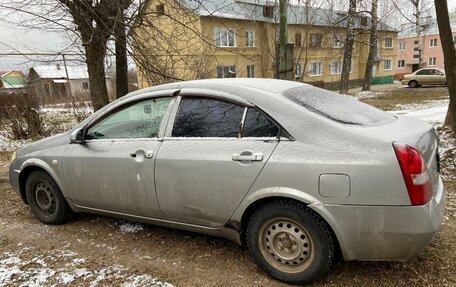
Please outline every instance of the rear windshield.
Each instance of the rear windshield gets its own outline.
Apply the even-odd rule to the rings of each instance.
[[[365,126],[374,126],[387,124],[396,120],[396,117],[371,106],[349,97],[349,96],[342,95],[329,91],[310,86],[303,86],[301,87],[292,88],[283,92],[284,96],[292,101],[309,110],[337,122],[345,124]]]

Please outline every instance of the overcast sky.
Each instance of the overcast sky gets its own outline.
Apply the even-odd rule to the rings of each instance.
[[[15,50],[24,51],[58,52],[66,48],[70,43],[69,39],[58,34],[46,32],[42,32],[35,30],[29,31],[21,29],[16,29],[6,25],[0,21],[0,52],[10,52]],[[21,56],[20,57],[2,56],[0,54],[0,70],[6,70],[19,69],[26,70],[26,67],[30,67],[35,61],[43,60],[43,58],[31,57],[31,60]],[[450,12],[455,11],[456,9],[456,0],[447,0]],[[56,58],[46,57],[45,60],[52,60]]]

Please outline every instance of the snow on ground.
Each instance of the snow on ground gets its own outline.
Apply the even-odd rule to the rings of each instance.
[[[380,97],[384,95],[385,94],[381,92],[367,91],[362,91],[350,96],[353,97],[356,99],[361,100],[359,99],[371,98]]]
[[[135,233],[143,230],[144,229],[143,225],[136,223],[124,223],[119,226],[120,231],[124,233]]]
[[[60,286],[70,285],[75,286],[86,286],[95,287],[104,282],[120,282],[117,286],[128,287],[172,287],[173,285],[158,280],[149,275],[145,274],[134,275],[128,274],[128,269],[121,265],[115,265],[109,266],[96,270],[89,270],[84,267],[85,258],[78,258],[76,253],[65,250],[53,250],[29,259],[27,255],[32,253],[29,248],[24,248],[17,253],[9,252],[0,253],[0,287],[12,286],[10,285],[25,287]]]

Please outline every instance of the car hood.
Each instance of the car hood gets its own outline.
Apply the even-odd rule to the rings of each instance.
[[[17,156],[20,157],[26,155],[32,154],[35,152],[43,151],[43,150],[59,146],[64,145],[69,143],[69,134],[70,133],[67,132],[59,134],[49,137],[45,138],[27,145],[17,150]]]

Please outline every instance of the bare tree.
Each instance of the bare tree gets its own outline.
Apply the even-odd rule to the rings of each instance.
[[[114,26],[114,38],[115,44],[116,66],[116,98],[120,98],[128,93],[128,68],[127,45],[127,21],[125,13],[133,2],[132,0],[121,0],[117,1],[118,7],[117,16],[113,24]],[[139,12],[135,16],[140,17]]]
[[[456,132],[456,62],[456,52],[453,40],[452,32],[449,17],[448,9],[448,5],[446,0],[435,0],[436,15],[439,29],[440,37],[444,54],[445,69],[448,86],[450,101],[448,111],[446,116],[445,125],[451,125],[453,131]]]
[[[124,95],[128,90],[127,42],[126,38],[127,20],[125,16],[127,10],[131,8],[132,3],[137,3],[132,0],[109,1],[97,0],[44,0],[40,1],[24,0],[0,1],[0,8],[23,15],[28,15],[32,22],[16,20],[16,24],[32,29],[37,28],[65,33],[69,32],[78,39],[84,49],[85,59],[88,69],[92,103],[94,110],[98,110],[109,102],[106,83],[105,64],[105,59],[108,49],[108,41],[114,36],[118,65],[119,73],[117,77],[119,86],[118,92]]]
[[[423,64],[423,60],[422,56],[423,52],[423,40],[422,38],[426,23],[422,20],[427,16],[429,16],[433,7],[432,1],[428,0],[406,0],[404,1],[392,1],[393,5],[399,13],[407,22],[402,25],[403,32],[408,32],[407,24],[412,26],[412,30],[416,33],[418,44],[417,51],[417,60],[418,58],[417,69],[421,68]],[[406,11],[412,10],[412,14],[410,16]]]
[[[353,48],[354,41],[355,35],[355,17],[356,12],[357,0],[349,0],[349,6],[347,24],[347,28],[345,44],[341,78],[340,83],[340,93],[347,93],[349,86],[349,78],[352,60]]]
[[[365,73],[364,82],[363,81],[362,91],[370,90],[374,63],[376,52],[377,54],[377,44],[378,38],[377,34],[378,16],[377,12],[378,4],[378,0],[372,0],[371,7],[371,24],[370,31],[369,50]]]

